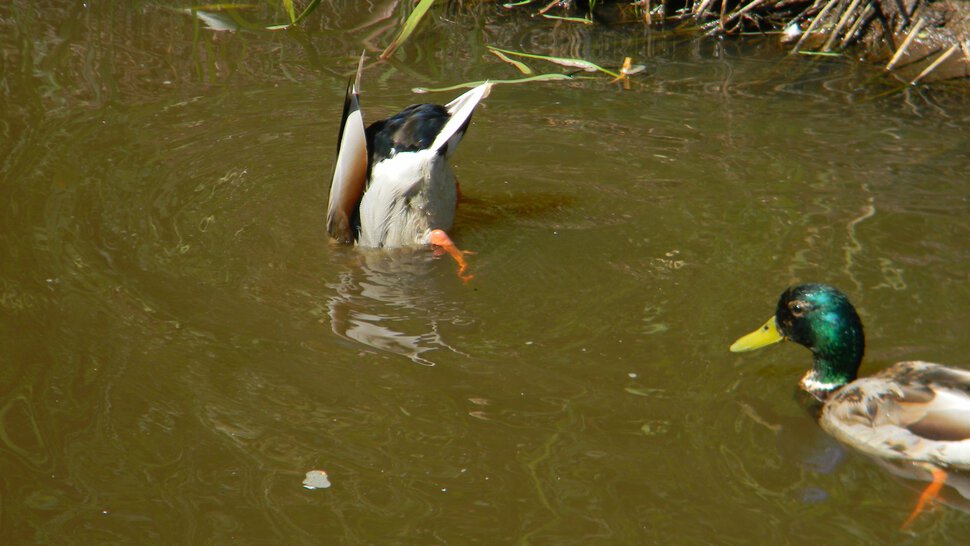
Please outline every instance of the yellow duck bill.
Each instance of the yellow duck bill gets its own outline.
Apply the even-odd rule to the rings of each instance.
[[[785,340],[777,327],[775,318],[773,315],[766,323],[754,331],[742,337],[733,343],[730,347],[730,352],[742,352],[754,350],[769,345]]]

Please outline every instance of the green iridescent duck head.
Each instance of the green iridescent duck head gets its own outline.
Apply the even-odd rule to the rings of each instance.
[[[736,341],[729,349],[733,352],[750,351],[786,339],[799,343],[812,351],[814,359],[812,370],[802,379],[802,387],[822,399],[828,393],[855,379],[864,354],[864,336],[862,323],[856,311],[845,294],[831,286],[823,284],[803,284],[786,289],[780,297],[775,315],[760,328]]]

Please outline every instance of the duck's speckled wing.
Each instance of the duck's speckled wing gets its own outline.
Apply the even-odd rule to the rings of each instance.
[[[368,161],[367,144],[363,119],[359,102],[360,81],[364,58],[362,55],[355,80],[348,84],[340,128],[338,135],[338,147],[329,196],[327,218],[327,230],[332,237],[340,242],[351,243],[355,240],[357,228],[357,211],[366,183]]]
[[[819,421],[823,428],[842,441],[864,452],[890,459],[905,459],[929,462],[945,467],[970,468],[970,371],[917,361],[899,363],[873,376],[857,380],[838,391],[826,403]]]

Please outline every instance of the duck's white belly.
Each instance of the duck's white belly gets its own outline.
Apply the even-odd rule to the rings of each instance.
[[[372,168],[370,185],[363,195],[360,205],[360,233],[357,241],[359,246],[376,248],[424,245],[428,243],[429,231],[436,229],[449,230],[453,224],[457,200],[457,189],[454,176],[444,157],[430,150],[403,152],[378,163]]]

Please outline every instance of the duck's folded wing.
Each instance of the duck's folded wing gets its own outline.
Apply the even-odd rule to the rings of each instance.
[[[914,406],[909,416],[912,419],[905,423],[906,428],[920,437],[938,441],[955,442],[970,440],[970,400],[965,393],[943,388],[935,390],[936,395],[931,403]]]
[[[897,421],[911,432],[923,438],[946,442],[958,442],[970,439],[970,372],[960,369],[947,367],[930,363],[916,361],[898,363],[881,374],[895,382],[903,396],[898,400]]]
[[[364,124],[358,97],[363,58],[362,56],[355,80],[348,84],[340,128],[338,135],[338,147],[329,196],[327,218],[327,230],[331,236],[341,242],[349,243],[354,241],[356,233],[354,219],[366,182],[368,156]]]
[[[451,117],[437,135],[430,149],[443,150],[446,156],[450,156],[455,150],[463,135],[477,104],[489,94],[492,83],[486,82],[463,94],[447,104],[446,108]]]
[[[873,377],[858,380],[837,393],[834,399],[826,405],[821,424],[834,435],[857,448],[883,457],[909,459],[963,468],[970,468],[970,372],[923,362],[902,362]]]

